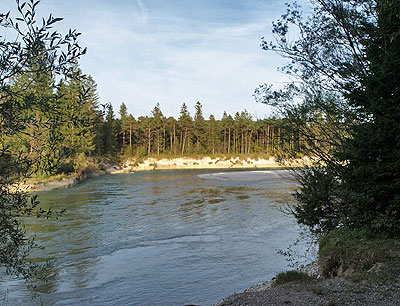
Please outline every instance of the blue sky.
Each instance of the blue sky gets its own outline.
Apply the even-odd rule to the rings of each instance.
[[[150,114],[156,103],[160,103],[164,115],[178,117],[181,104],[185,102],[193,115],[195,102],[201,101],[205,117],[213,114],[219,119],[225,109],[230,114],[247,109],[254,117],[263,118],[272,112],[266,106],[255,102],[252,96],[254,89],[260,84],[271,83],[280,88],[288,78],[276,70],[285,62],[272,52],[262,51],[259,45],[261,36],[271,37],[271,23],[285,11],[284,3],[288,0],[89,0],[42,0],[38,8],[39,14],[47,16],[49,13],[65,19],[55,27],[63,33],[70,28],[76,29],[82,33],[80,44],[88,47],[88,54],[81,59],[80,63],[84,72],[92,75],[97,83],[101,103],[111,102],[117,111],[123,101],[128,107],[128,111],[136,117]],[[2,11],[15,8],[15,0],[2,0]]]

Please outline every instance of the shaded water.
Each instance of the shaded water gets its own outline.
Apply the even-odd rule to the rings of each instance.
[[[45,247],[45,252],[35,254],[36,261],[55,260],[52,274],[48,283],[38,285],[39,298],[34,299],[21,281],[4,280],[0,282],[1,291],[8,290],[7,299],[9,304],[43,305],[181,305],[186,304],[209,305],[235,292],[271,278],[278,272],[287,269],[287,260],[276,253],[276,249],[286,249],[297,236],[298,229],[294,220],[284,215],[277,209],[289,196],[295,186],[285,171],[238,171],[183,170],[179,171],[157,171],[105,176],[87,181],[67,189],[59,189],[38,194],[43,206],[56,209],[67,208],[65,215],[60,220],[28,220],[28,227],[37,237],[37,242]]]

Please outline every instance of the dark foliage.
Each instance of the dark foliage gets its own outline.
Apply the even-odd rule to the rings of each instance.
[[[262,102],[276,106],[294,128],[305,131],[305,142],[309,144],[308,154],[317,159],[315,168],[299,173],[300,190],[296,195],[299,205],[294,211],[299,222],[308,226],[316,233],[324,233],[340,227],[358,228],[369,234],[385,233],[394,236],[400,236],[400,98],[399,94],[400,74],[400,63],[398,52],[400,45],[400,2],[395,0],[369,1],[345,0],[312,0],[314,11],[309,17],[303,19],[300,6],[288,4],[288,11],[273,25],[273,32],[276,36],[276,44],[263,41],[262,48],[275,51],[292,61],[282,70],[300,79],[280,91],[272,91],[270,86],[262,85],[256,92],[256,97]],[[288,34],[294,27],[300,36],[295,42],[288,39]],[[298,104],[299,98],[304,102]]]

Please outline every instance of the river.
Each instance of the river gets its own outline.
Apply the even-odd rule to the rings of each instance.
[[[37,236],[36,240],[45,249],[34,254],[36,262],[55,261],[47,284],[38,284],[34,291],[39,294],[35,299],[22,281],[8,278],[0,281],[3,299],[8,305],[180,305],[188,304],[210,305],[227,296],[257,283],[268,280],[281,271],[288,269],[288,261],[282,256],[277,254],[277,249],[285,249],[296,239],[299,230],[294,219],[283,214],[278,208],[289,199],[296,186],[287,171],[171,170],[165,170],[104,176],[86,181],[70,188],[54,190],[38,194],[42,207],[67,208],[61,219],[40,220],[32,218],[27,221],[28,232]]]

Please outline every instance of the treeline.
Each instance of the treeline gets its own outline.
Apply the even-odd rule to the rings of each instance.
[[[304,142],[300,130],[295,131],[287,125],[287,121],[274,117],[254,120],[247,111],[237,112],[233,117],[225,112],[219,121],[212,114],[208,119],[204,118],[201,102],[196,102],[193,118],[190,114],[186,104],[182,104],[179,118],[165,117],[158,103],[149,116],[134,117],[128,113],[126,105],[122,103],[117,117],[111,104],[100,105],[95,81],[89,76],[84,75],[77,63],[73,63],[68,75],[57,81],[51,73],[37,72],[32,68],[15,75],[10,85],[14,94],[13,99],[22,106],[15,113],[25,125],[23,132],[9,136],[3,141],[13,153],[22,156],[31,161],[31,169],[34,174],[53,175],[59,173],[78,172],[84,165],[88,156],[100,156],[114,157],[122,155],[126,157],[142,157],[150,155],[231,154],[247,154],[258,153],[277,155],[285,152],[300,153]],[[30,101],[45,101],[46,103],[28,105]]]
[[[121,156],[141,158],[150,155],[166,155],[171,156],[184,155],[239,154],[268,154],[274,156],[288,154],[293,155],[301,153],[308,140],[306,132],[289,126],[288,120],[273,117],[266,119],[255,119],[245,110],[232,116],[224,112],[221,119],[217,120],[213,114],[208,119],[204,118],[201,102],[196,102],[193,118],[184,102],[181,107],[179,118],[165,117],[158,103],[149,116],[134,117],[128,113],[126,105],[122,102],[117,119],[111,103],[100,106],[95,81],[83,73],[76,62],[72,63],[67,75],[58,81],[53,74],[34,69],[37,62],[33,61],[28,69],[15,74],[10,83],[10,88],[13,93],[12,100],[18,107],[13,114],[15,122],[24,122],[24,127],[21,133],[9,133],[2,141],[14,156],[23,156],[30,166],[32,174],[41,175],[51,175],[62,173],[78,172],[85,167],[88,157],[104,157],[112,158]],[[44,101],[41,103],[33,103],[29,101]]]
[[[163,115],[159,103],[154,108],[149,116],[141,116],[136,119],[127,112],[127,106],[123,102],[119,111],[120,118],[116,119],[111,105],[107,105],[107,110],[105,115],[102,154],[116,154],[121,153],[126,156],[167,155],[210,154],[242,154],[261,153],[273,155],[286,151],[299,152],[302,144],[302,140],[299,132],[295,132],[286,125],[286,121],[276,118],[261,119],[254,120],[247,111],[237,112],[233,117],[224,112],[221,120],[217,120],[214,115],[210,115],[208,119],[204,119],[201,102],[196,102],[194,116],[191,116],[185,103],[181,106],[179,118],[167,117]]]

